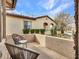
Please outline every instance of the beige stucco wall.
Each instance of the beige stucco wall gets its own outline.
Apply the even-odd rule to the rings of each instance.
[[[1,17],[1,36],[3,39],[3,25],[2,14]]]
[[[33,21],[28,19],[16,17],[8,16],[6,16],[6,35],[11,35],[12,33],[23,34],[22,30],[24,29],[24,21]]]
[[[30,42],[30,43],[35,41],[35,35],[33,34],[22,34],[23,37],[29,42]],[[15,44],[13,38],[12,40],[12,35],[7,35],[6,38],[6,42],[12,44],[16,45]]]
[[[22,34],[23,24],[23,19],[14,17],[8,16],[6,16],[6,34],[9,35],[13,33]]]
[[[74,47],[74,41],[72,39],[68,39],[62,38],[54,37],[48,36],[50,37],[46,37],[46,47],[52,49],[61,54],[69,58],[70,59],[75,59],[75,51],[73,47]]]
[[[35,34],[36,43],[37,41],[42,47],[46,47],[46,35]]]
[[[26,39],[30,42],[34,42],[35,41],[39,43],[41,47],[45,47],[57,52],[58,53],[66,57],[68,57],[68,59],[75,59],[75,55],[73,47],[74,47],[74,41],[70,39],[61,38],[57,37],[50,36],[37,34],[26,34],[22,36],[26,37],[24,38]],[[11,43],[12,44],[13,43],[12,40],[11,36],[7,36],[7,42]]]
[[[36,20],[32,22],[32,28],[39,29],[43,29],[45,27],[43,25],[45,22],[48,23],[48,28],[50,28],[50,25],[51,23],[55,24],[53,21],[48,18],[47,19],[46,21],[46,17],[44,18],[39,18]]]
[[[23,34],[22,30],[24,29],[24,21],[31,21],[32,22],[34,20],[31,20],[23,18],[16,17],[10,16],[6,16],[6,35],[10,35],[14,33],[21,34]]]
[[[55,24],[53,21],[48,18],[47,17],[47,21],[46,18],[40,18],[36,20],[31,20],[29,19],[16,17],[10,16],[7,15],[6,18],[6,35],[9,35],[15,33],[19,34],[23,34],[22,30],[24,29],[24,21],[28,21],[32,22],[32,29],[43,29],[44,27],[43,28],[43,23],[47,22],[48,24],[48,28],[49,28],[51,23]]]
[[[67,39],[63,38],[55,37],[44,35],[36,34],[35,37],[36,35],[37,42],[39,42],[42,47],[46,47],[59,53],[64,56],[68,57],[70,59],[75,59],[75,51],[73,47],[74,47],[74,40],[72,39]]]

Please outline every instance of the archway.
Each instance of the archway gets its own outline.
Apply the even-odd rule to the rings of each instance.
[[[44,30],[45,29],[46,29],[48,25],[48,23],[47,22],[43,23]]]

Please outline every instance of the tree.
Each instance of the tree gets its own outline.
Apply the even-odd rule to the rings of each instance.
[[[67,28],[68,20],[68,18],[71,16],[68,14],[63,12],[61,13],[60,13],[56,16],[55,20],[57,27],[57,29],[61,31],[61,34],[64,34],[65,29]]]

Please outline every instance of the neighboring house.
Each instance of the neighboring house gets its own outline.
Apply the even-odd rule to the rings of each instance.
[[[55,23],[53,19],[52,19],[48,16],[42,16],[34,18],[32,17],[20,15],[15,14],[7,13],[6,20],[6,30],[7,34],[18,33],[18,34],[22,34],[23,33],[22,30],[25,29],[45,29],[43,28],[47,29],[45,28],[51,29],[49,28],[55,25]]]

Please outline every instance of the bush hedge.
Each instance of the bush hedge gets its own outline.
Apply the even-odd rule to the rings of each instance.
[[[40,33],[43,34],[45,34],[45,29],[40,29]]]
[[[29,29],[23,29],[23,33],[25,34],[29,34]]]
[[[40,29],[34,29],[36,30],[33,32],[38,33],[40,32]]]
[[[51,29],[51,35],[53,36],[57,36],[57,27],[53,27],[55,28]]]
[[[23,33],[25,34],[29,34],[29,32],[33,34],[33,33],[37,33],[40,34],[38,33],[45,34],[45,29],[23,29]]]
[[[30,29],[30,32],[33,34],[35,30],[34,29]]]

